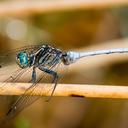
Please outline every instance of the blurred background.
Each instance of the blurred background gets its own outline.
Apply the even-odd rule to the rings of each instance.
[[[34,1],[28,0],[24,1],[16,0],[17,1],[10,0],[6,1],[0,0],[0,50],[5,52],[23,46],[47,43],[52,45],[65,51],[72,50],[96,50],[108,48],[128,47],[128,8],[125,3],[121,4],[123,3],[117,1],[118,5],[116,3],[111,5],[106,3],[106,0],[99,5],[95,6],[93,5],[93,1],[88,4],[88,1],[78,1],[78,4],[75,0],[70,2],[70,6],[67,0],[63,2],[68,4],[60,4],[62,0],[58,0],[50,1],[52,0]],[[39,100],[19,114],[15,119],[8,124],[7,128],[115,128],[128,128],[128,123],[127,119],[128,115],[128,100],[112,99],[84,98],[72,97],[55,97],[49,102],[44,102],[43,98]],[[66,68],[63,74],[64,74],[59,83],[76,84],[87,84],[118,85],[128,85],[128,55],[107,55],[105,56],[93,57],[82,60]],[[1,97],[1,114],[7,111],[10,106],[7,106],[5,98]]]

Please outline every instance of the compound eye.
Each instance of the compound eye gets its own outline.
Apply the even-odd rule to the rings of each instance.
[[[21,52],[17,54],[17,56],[16,60],[19,65],[21,68],[25,68],[29,66],[28,55],[26,52]]]

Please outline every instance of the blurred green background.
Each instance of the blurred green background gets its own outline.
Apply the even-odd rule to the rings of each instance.
[[[57,12],[52,12],[44,14],[33,14],[26,16],[20,16],[0,17],[0,50],[5,52],[12,49],[28,45],[48,43],[61,49],[66,50],[80,49],[107,43],[107,41],[126,38],[128,35],[128,7],[112,7],[108,9],[101,9],[95,10],[95,9],[67,11]],[[65,97],[54,97],[50,102],[46,103],[43,98],[39,100],[19,114],[14,120],[9,123],[8,128],[128,128],[128,123],[127,119],[128,115],[128,100],[110,99],[87,98]],[[68,83],[91,84],[121,85],[128,85],[128,60],[120,62],[114,62],[108,65],[94,67],[87,69],[85,64],[85,69],[74,71],[69,72],[68,68],[66,73],[60,81],[60,83]],[[1,113],[8,110],[9,106],[6,106],[6,98],[1,97]]]

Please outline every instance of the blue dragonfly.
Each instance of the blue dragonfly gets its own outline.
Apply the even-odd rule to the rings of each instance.
[[[124,48],[110,49],[96,51],[88,52],[79,52],[71,51],[65,52],[61,50],[46,44],[44,45],[45,44],[41,45],[27,46],[13,51],[15,59],[14,59],[16,63],[19,67],[20,68],[13,73],[15,74],[11,76],[4,81],[3,82],[3,86],[6,86],[6,82],[11,79],[12,84],[13,83],[17,81],[28,69],[32,69],[32,71],[31,80],[28,82],[32,83],[30,87],[24,92],[24,94],[19,97],[16,101],[10,108],[4,117],[2,118],[1,123],[2,124],[6,123],[7,122],[18,114],[18,113],[41,97],[42,96],[34,96],[33,95],[36,91],[37,83],[41,81],[46,76],[44,75],[37,79],[37,74],[36,70],[38,69],[48,75],[52,76],[52,83],[54,83],[54,86],[50,95],[50,96],[47,101],[49,101],[53,95],[54,92],[56,88],[58,82],[59,76],[56,70],[55,70],[57,66],[61,63],[62,63],[65,65],[69,65],[73,63],[74,63],[81,58],[86,57],[100,55],[104,54],[121,53],[126,53],[128,52],[128,48]],[[0,69],[5,68],[3,67],[7,64],[2,61],[7,59],[4,58],[8,58],[9,60],[9,56],[13,53],[12,52],[8,52],[6,55],[2,55],[1,57],[0,64]],[[39,94],[40,95],[41,92],[38,92]],[[0,89],[2,90],[2,86]]]

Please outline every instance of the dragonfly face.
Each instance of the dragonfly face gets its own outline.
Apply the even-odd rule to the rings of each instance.
[[[16,61],[18,65],[22,68],[26,68],[30,66],[29,55],[27,52],[22,51],[18,53],[16,57]]]

